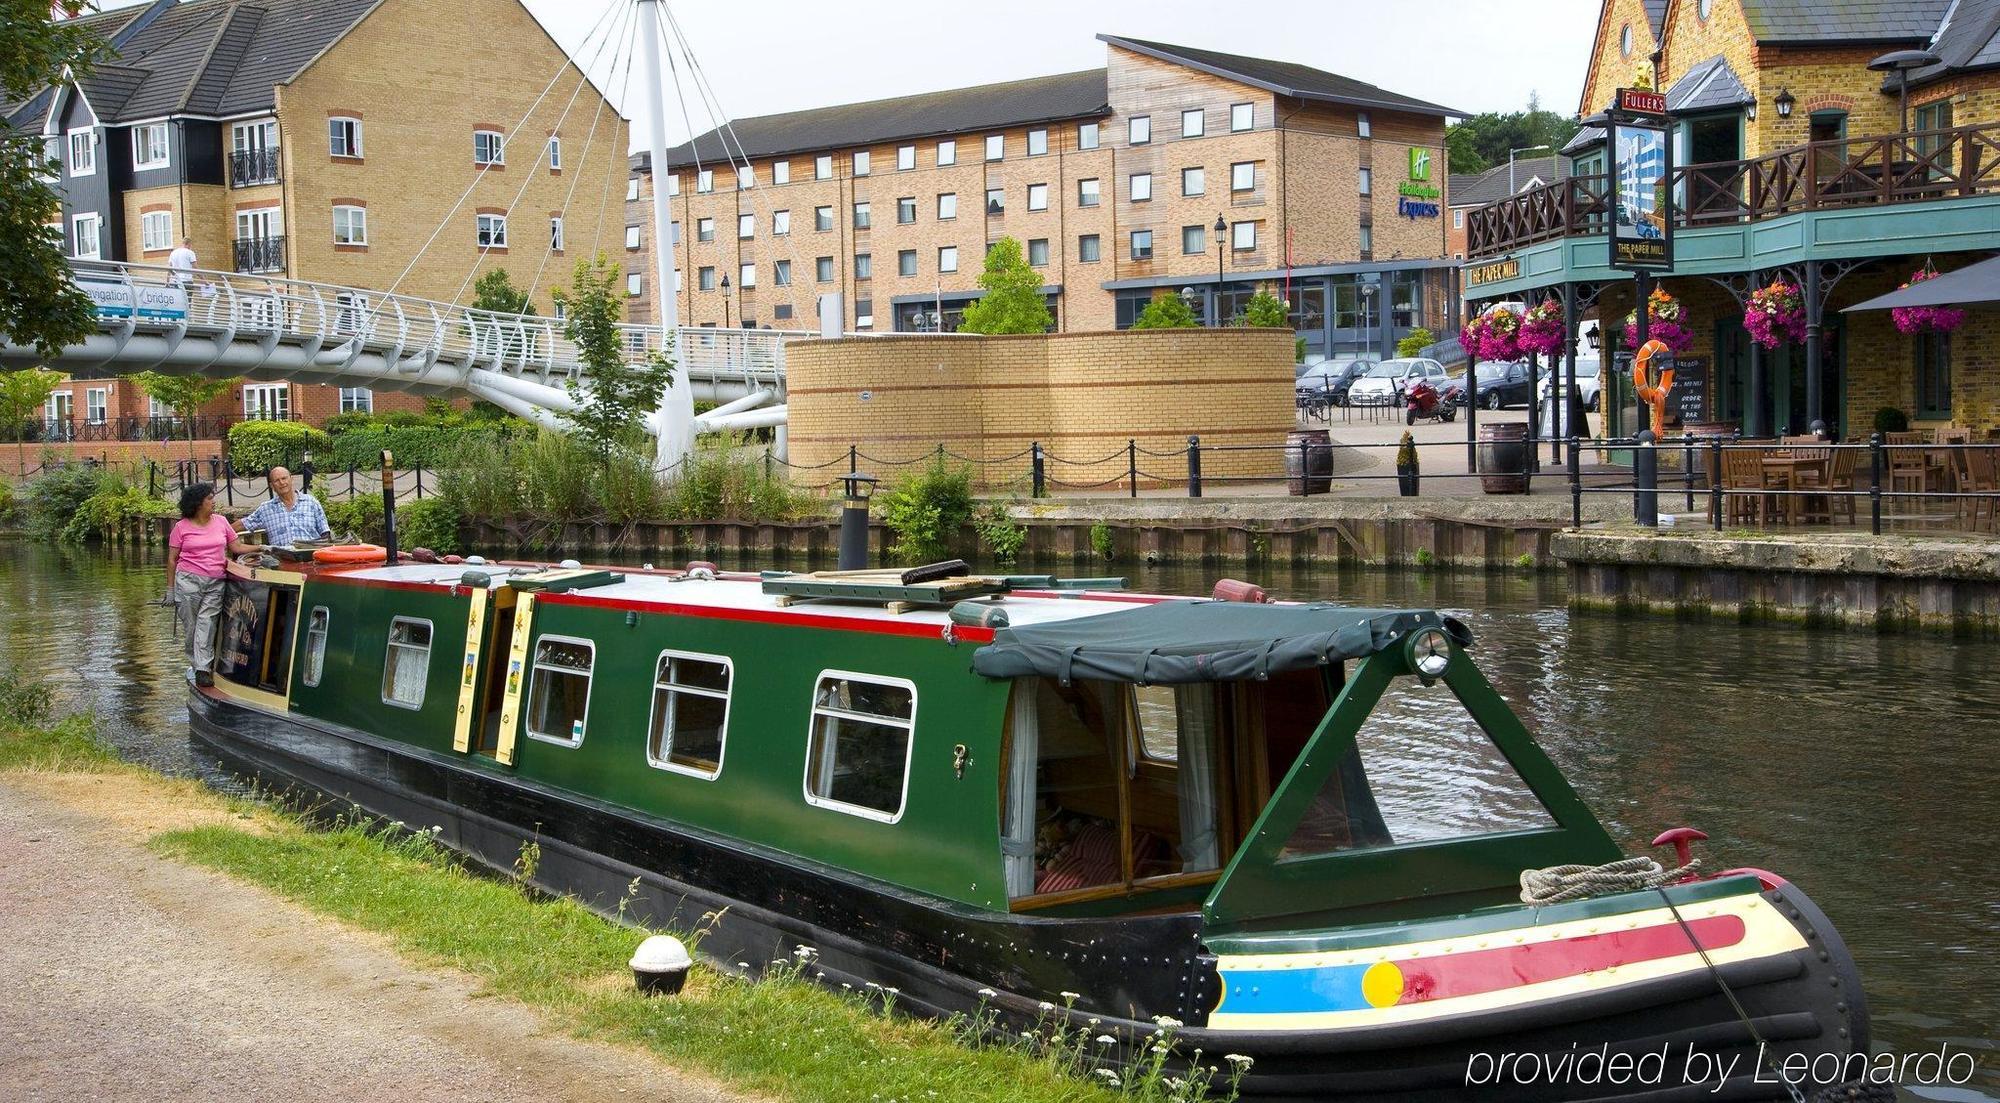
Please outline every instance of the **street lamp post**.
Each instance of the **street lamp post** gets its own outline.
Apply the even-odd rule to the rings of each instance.
[[[1518,153],[1539,150],[1554,151],[1556,147],[1545,143],[1510,149],[1508,156],[1508,165],[1509,195],[1514,194],[1517,190],[1515,174],[1515,161]]]
[[[723,294],[723,303],[725,311],[725,319],[724,328],[731,328],[731,317],[730,310],[731,306],[730,291],[731,286],[729,277],[725,274],[721,277],[720,288]]]
[[[1214,227],[1217,243],[1218,274],[1214,305],[1214,325],[1219,328],[1223,324],[1222,311],[1222,301],[1224,274],[1224,252],[1226,245],[1225,237],[1228,229],[1228,225],[1222,214],[1218,213]]]
[[[1371,355],[1378,351],[1372,338],[1373,326],[1373,302],[1377,290],[1375,285],[1370,283],[1362,283],[1359,290],[1362,298],[1362,338],[1363,352]]]

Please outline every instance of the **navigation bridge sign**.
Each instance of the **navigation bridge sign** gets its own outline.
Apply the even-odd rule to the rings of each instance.
[[[184,321],[188,318],[189,298],[187,291],[179,287],[148,285],[121,281],[117,282],[79,278],[75,282],[93,301],[97,316],[101,318],[138,318],[163,321]]]

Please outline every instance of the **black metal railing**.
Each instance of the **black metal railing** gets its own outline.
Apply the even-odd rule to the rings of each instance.
[[[230,185],[237,188],[274,183],[280,181],[280,149],[273,148],[233,151],[230,155]]]
[[[233,244],[234,271],[242,273],[258,273],[284,270],[285,264],[285,238],[281,235],[268,237],[234,239]]]
[[[200,415],[191,419],[169,416],[131,416],[91,418],[85,414],[65,418],[32,417],[11,425],[0,425],[0,444],[139,442],[191,439],[214,440],[225,438],[230,428],[242,419],[233,415]]]

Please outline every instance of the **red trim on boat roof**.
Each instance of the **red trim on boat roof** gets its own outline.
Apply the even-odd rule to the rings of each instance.
[[[1022,589],[1009,591],[1008,596],[1042,598],[1060,600],[1098,601],[1114,603],[1143,604],[1147,605],[1169,601],[1190,599],[1165,595],[1136,594],[1107,591],[1095,591]]]
[[[398,579],[386,579],[359,577],[355,573],[341,572],[321,575],[321,580],[368,586],[394,590],[416,591],[429,593],[452,592],[458,585],[457,580],[445,580],[422,582]],[[377,568],[382,564],[375,564],[352,569],[356,571]]]
[[[537,594],[537,603],[543,605],[563,605],[721,619],[941,640],[946,626],[929,623],[896,621],[835,615],[798,613],[790,611],[693,605],[592,596],[573,592]],[[952,638],[965,643],[989,643],[995,638],[992,628],[952,625]]]

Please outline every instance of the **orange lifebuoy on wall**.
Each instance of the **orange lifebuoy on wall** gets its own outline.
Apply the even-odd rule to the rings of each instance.
[[[361,564],[386,562],[386,548],[370,544],[353,544],[332,546],[315,550],[313,556],[314,562],[326,564]]]
[[[1675,371],[1670,358],[1658,374],[1657,381],[1652,378],[1651,366],[1655,357],[1672,353],[1669,347],[1659,340],[1648,340],[1636,353],[1633,363],[1633,377],[1636,394],[1652,411],[1651,428],[1656,440],[1664,435],[1665,408],[1673,383]]]

